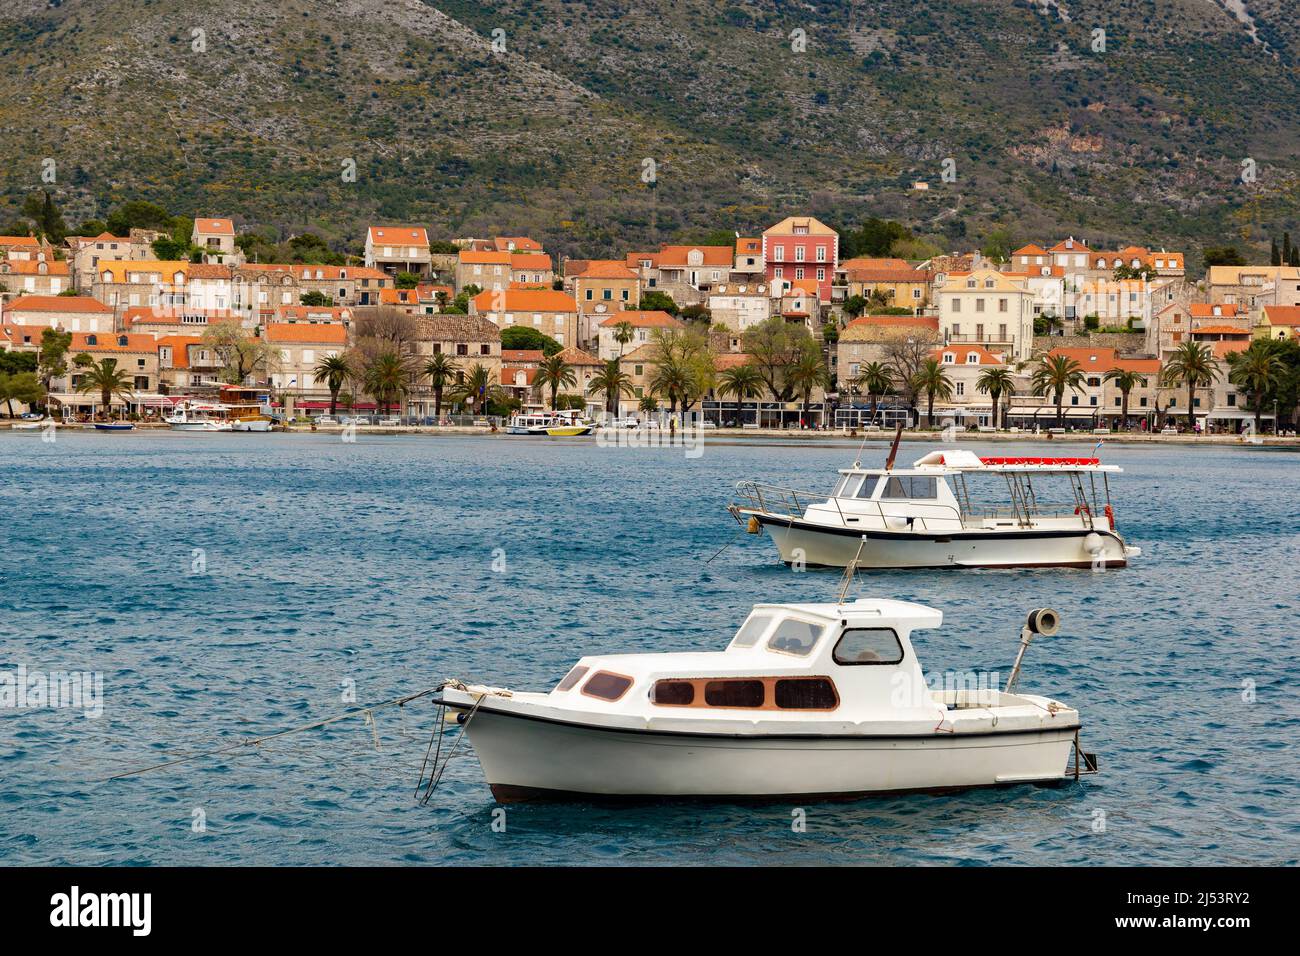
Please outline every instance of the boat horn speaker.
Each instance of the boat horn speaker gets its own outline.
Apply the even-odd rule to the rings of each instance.
[[[1029,612],[1020,636],[1020,646],[1004,692],[1011,693],[1019,676],[1024,655],[1034,635],[1053,636],[1058,632],[1060,624],[1060,614],[1049,608],[1038,608]]]
[[[1052,636],[1058,633],[1060,624],[1060,615],[1051,608],[1039,608],[1029,612],[1026,623],[1027,628],[1033,633],[1048,636]]]

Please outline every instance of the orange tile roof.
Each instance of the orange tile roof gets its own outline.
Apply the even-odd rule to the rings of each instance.
[[[1191,334],[1216,334],[1248,336],[1253,332],[1249,329],[1225,325],[1212,325],[1192,329]]]
[[[8,274],[33,275],[68,276],[70,272],[69,265],[66,260],[4,260],[0,265],[0,271]]]
[[[594,356],[574,346],[570,346],[562,350],[558,355],[563,358],[569,364],[575,366],[602,366],[606,364]]]
[[[572,297],[563,292],[552,290],[513,289],[499,291],[489,290],[480,293],[471,300],[478,312],[489,312],[498,311],[494,306],[494,297],[501,296],[502,312],[577,312],[577,303]]]
[[[428,247],[429,243],[426,230],[421,227],[383,226],[371,226],[368,230],[368,235],[373,244],[406,245],[414,244]]]
[[[407,289],[385,288],[380,290],[379,299],[380,303],[386,305],[417,305],[419,301],[418,289]]]
[[[856,257],[839,262],[839,268],[843,270],[858,269],[888,269],[911,270],[912,268],[906,260],[898,258]]]
[[[0,236],[0,245],[7,246],[35,246],[39,247],[40,243],[36,237],[30,236]]]
[[[48,312],[74,312],[112,314],[113,310],[92,297],[86,296],[56,296],[30,295],[13,299],[6,305],[4,311],[8,313],[19,311]]]
[[[281,317],[289,316],[301,321],[326,319],[331,322],[343,322],[351,319],[352,313],[351,308],[340,306],[325,306],[281,305],[276,310],[276,314]]]
[[[1111,348],[1059,347],[1051,350],[1048,354],[1053,356],[1062,355],[1075,360],[1084,372],[1105,372],[1114,369],[1122,369],[1147,374],[1157,374],[1160,369],[1160,360],[1153,358],[1129,358],[1119,357],[1115,349]]]
[[[68,354],[73,357],[79,352],[156,353],[155,341],[152,335],[125,333],[78,333],[74,332]]]
[[[1065,252],[1069,253],[1080,252],[1091,252],[1092,250],[1081,241],[1071,238],[1060,241],[1049,250],[1051,252]]]
[[[578,278],[605,279],[626,279],[631,280],[639,277],[627,267],[624,263],[614,260],[591,260],[585,270],[579,274]]]
[[[734,246],[708,246],[664,245],[659,254],[659,267],[689,267],[688,258],[692,252],[699,252],[702,256],[701,266],[724,266],[730,268],[734,260]]]
[[[933,274],[926,270],[917,270],[905,265],[901,268],[895,267],[857,267],[846,270],[846,276],[849,281],[868,282],[916,282],[925,283],[931,281]]]
[[[515,253],[510,256],[510,263],[513,270],[529,270],[550,271],[552,267],[552,261],[550,256],[546,254],[527,254]]]
[[[1300,306],[1267,305],[1263,310],[1270,324],[1277,325],[1296,326],[1300,325]]]
[[[228,265],[213,263],[195,263],[188,266],[188,278],[193,279],[230,279],[233,275],[233,269]]]
[[[742,366],[748,363],[752,357],[748,354],[744,353],[735,353],[727,352],[725,353],[716,353],[713,358],[713,362],[715,370],[720,371],[730,368]]]
[[[1199,318],[1220,317],[1235,317],[1239,311],[1239,305],[1232,303],[1192,303],[1187,306],[1188,311],[1191,316]]]
[[[343,325],[331,323],[327,324],[297,323],[271,323],[264,326],[263,337],[267,342],[282,343],[305,343],[314,344],[345,345],[347,341],[347,330]]]
[[[762,243],[761,238],[755,238],[743,237],[737,239],[735,246],[737,254],[749,255],[761,253],[762,247]]]
[[[195,230],[202,233],[233,235],[234,231],[233,220],[224,218],[195,218],[194,223]]]
[[[819,294],[819,285],[817,280],[809,278],[788,280],[792,290],[797,290],[805,294],[815,296]]]
[[[513,349],[503,349],[501,351],[501,358],[503,362],[541,362],[545,357],[545,353],[541,350]]]
[[[936,349],[931,353],[931,357],[938,361],[942,362],[942,358],[945,353],[953,354],[955,362],[946,364],[963,365],[1001,365],[1006,364],[1002,356],[978,345],[964,345],[960,343],[955,343]],[[976,355],[977,361],[973,363],[968,361],[968,356],[972,354]]]
[[[170,368],[181,369],[190,367],[188,352],[188,347],[192,345],[198,345],[202,343],[202,339],[197,336],[171,335],[156,338],[156,345],[160,347],[172,347],[172,358]]]
[[[492,241],[495,249],[499,251],[511,251],[520,252],[538,252],[542,251],[542,245],[529,237],[495,237]]]
[[[613,314],[600,323],[601,327],[614,327],[626,321],[636,328],[681,328],[684,324],[665,311],[657,310],[625,310]]]
[[[490,264],[507,265],[511,263],[512,256],[510,252],[462,250],[459,254],[459,262],[463,264]]]
[[[1016,250],[1012,253],[1012,256],[1042,256],[1047,255],[1047,251],[1036,244],[1031,243]]]

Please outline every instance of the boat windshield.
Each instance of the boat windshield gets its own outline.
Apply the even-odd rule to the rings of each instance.
[[[731,646],[740,648],[753,647],[772,621],[772,614],[753,614],[744,623],[735,636]]]
[[[826,630],[825,626],[791,618],[787,618],[779,623],[767,643],[768,650],[800,656],[807,656],[813,649]]]
[[[832,497],[839,498],[870,497],[875,487],[875,476],[851,475],[844,475],[832,493]]]
[[[881,495],[882,499],[937,499],[937,479],[933,477],[917,476],[891,476],[886,483]]]

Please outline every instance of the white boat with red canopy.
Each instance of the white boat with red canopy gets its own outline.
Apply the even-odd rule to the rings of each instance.
[[[749,481],[740,482],[729,511],[755,535],[767,529],[785,563],[793,565],[846,567],[855,559],[862,568],[1013,567],[1123,567],[1140,549],[1128,546],[1117,530],[1108,479],[1123,470],[1093,457],[982,457],[966,450],[934,451],[904,468],[892,467],[896,446],[883,470],[855,466],[840,470],[840,479],[829,495],[782,488]]]

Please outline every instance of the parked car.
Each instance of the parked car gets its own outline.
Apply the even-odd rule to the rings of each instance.
[[[320,415],[315,420],[316,424],[321,425],[336,425],[340,423],[339,420],[332,416],[326,415]]]

